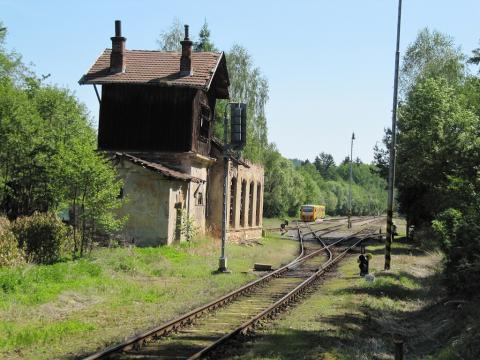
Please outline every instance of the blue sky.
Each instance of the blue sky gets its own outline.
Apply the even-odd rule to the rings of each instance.
[[[228,51],[235,42],[246,47],[270,84],[270,98],[267,109],[270,142],[274,141],[284,156],[291,158],[312,159],[321,151],[331,153],[338,162],[348,154],[351,134],[355,130],[354,155],[367,162],[372,160],[372,148],[382,137],[384,128],[390,125],[393,79],[397,0],[283,1],[167,1],[125,1],[119,0],[45,1],[0,0],[0,19],[8,29],[7,47],[22,53],[25,62],[35,64],[34,69],[39,74],[51,74],[49,81],[71,89],[88,108],[94,121],[98,119],[98,105],[93,88],[89,86],[79,86],[77,82],[104,48],[111,46],[110,38],[114,31],[114,20],[120,18],[128,49],[156,49],[158,34],[170,26],[175,17],[190,25],[191,33],[196,35],[206,18],[211,30],[212,39],[218,48]],[[465,53],[470,54],[472,49],[479,46],[480,29],[477,25],[480,17],[480,0],[403,0],[401,52],[414,40],[419,30],[428,27],[451,35]]]

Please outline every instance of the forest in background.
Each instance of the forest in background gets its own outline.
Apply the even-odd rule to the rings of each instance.
[[[268,100],[268,82],[259,68],[255,66],[252,58],[244,47],[236,44],[226,53],[227,64],[230,80],[230,101],[239,101],[247,103],[247,144],[241,156],[251,161],[262,164],[265,170],[264,217],[298,216],[300,205],[307,203],[326,205],[327,215],[346,215],[348,211],[349,177],[349,157],[339,164],[335,164],[333,157],[322,149],[318,149],[318,155],[313,161],[305,160],[290,160],[281,155],[275,144],[269,142],[265,106]],[[370,164],[364,164],[358,158],[353,164],[352,211],[353,215],[378,215],[384,213],[386,206],[386,182],[379,174],[378,168]],[[157,42],[160,50],[169,51],[181,51],[180,43],[184,35],[183,24],[176,18],[170,27],[161,33]],[[213,43],[206,20],[194,44],[194,51],[219,51]],[[223,140],[223,118],[226,101],[218,101],[216,109],[215,135]],[[346,133],[346,139],[351,135]]]

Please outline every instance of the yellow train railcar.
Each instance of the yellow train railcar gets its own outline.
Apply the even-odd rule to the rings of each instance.
[[[325,216],[325,206],[323,205],[302,205],[300,211],[300,217],[302,221],[315,221],[318,219],[323,219]]]

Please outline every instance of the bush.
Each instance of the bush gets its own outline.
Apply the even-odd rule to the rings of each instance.
[[[422,224],[415,227],[412,233],[413,239],[423,250],[432,251],[436,250],[443,249],[443,241],[442,237],[435,228],[430,225],[426,224]]]
[[[72,249],[72,242],[69,236],[69,230],[55,214],[51,213],[35,213],[31,216],[18,218],[15,222],[13,227],[13,231],[18,239],[19,246],[25,250],[26,255],[26,259],[30,262],[46,264],[51,264],[57,261],[64,255]]]
[[[182,212],[181,216],[182,220],[180,227],[180,231],[182,238],[187,239],[185,240],[190,241],[194,238],[195,238],[198,233],[198,228],[195,223],[195,221],[192,217],[188,215],[186,211],[182,209],[181,212]]]
[[[459,211],[455,209],[447,209],[438,216],[433,222],[433,228],[437,234],[441,237],[442,245],[446,259],[446,278],[451,292],[456,294],[460,292],[469,295],[480,294],[480,227],[477,214],[471,215],[464,215]]]
[[[11,266],[19,264],[24,262],[24,253],[18,246],[17,240],[14,235],[11,228],[11,224],[8,219],[4,217],[0,217],[0,267],[5,266]]]

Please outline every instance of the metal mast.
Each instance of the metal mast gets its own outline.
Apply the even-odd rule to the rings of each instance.
[[[355,135],[356,134],[352,133],[351,144],[350,164],[349,185],[349,193],[348,204],[349,208],[348,217],[347,227],[350,228],[352,227],[351,219],[352,211],[352,190],[353,172],[352,168],[353,164],[353,142],[355,139]]]
[[[399,66],[399,60],[400,54],[399,50],[400,40],[401,20],[402,0],[399,0],[398,5],[397,35],[396,46],[395,64],[394,83],[392,118],[392,126],[391,128],[392,134],[390,146],[389,163],[388,192],[387,215],[387,230],[385,246],[385,263],[384,270],[390,270],[391,254],[391,246],[393,239],[393,197],[395,177],[396,142],[396,126],[397,118],[398,88]]]
[[[224,172],[223,177],[223,195],[222,218],[222,226],[221,249],[221,254],[219,260],[219,265],[218,272],[227,272],[227,258],[225,255],[225,247],[227,235],[227,197],[228,175],[229,158],[228,157],[228,124],[226,107],[225,106],[224,117],[224,137],[223,160],[223,168]]]

